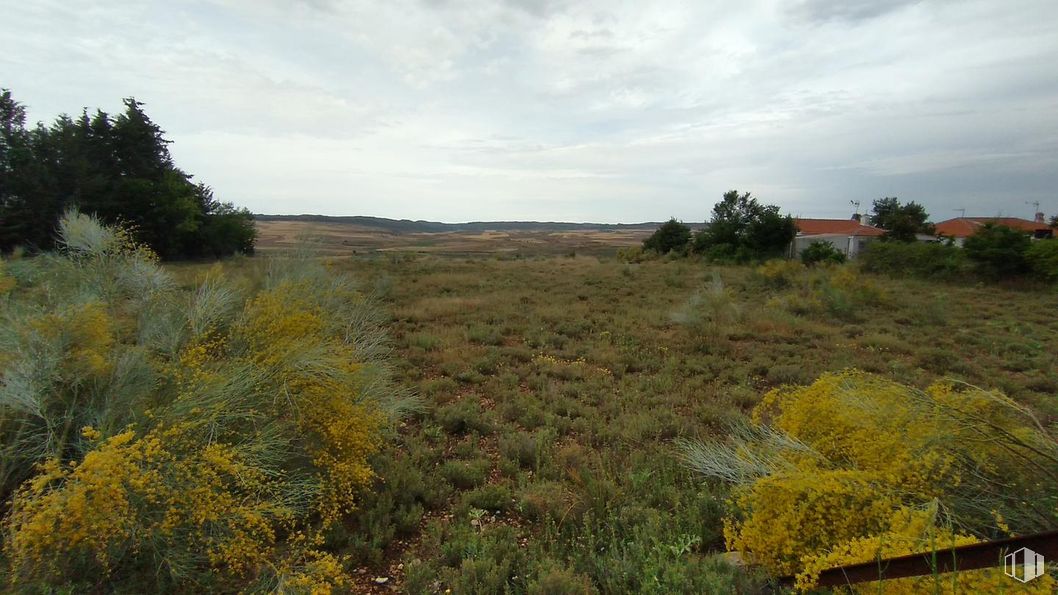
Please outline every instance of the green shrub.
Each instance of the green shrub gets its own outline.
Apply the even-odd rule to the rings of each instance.
[[[777,365],[771,366],[768,370],[765,378],[768,383],[774,385],[797,384],[803,384],[811,381],[814,377],[813,372],[802,364],[790,364],[788,365]]]
[[[725,285],[719,273],[714,270],[710,281],[704,289],[693,294],[682,308],[672,314],[673,321],[685,326],[701,338],[708,339],[724,338],[743,322],[744,311],[734,292]]]
[[[328,536],[327,545],[329,549],[350,552],[360,563],[377,564],[382,561],[386,550],[397,538],[406,537],[416,532],[426,510],[437,508],[445,502],[452,491],[450,486],[434,477],[432,466],[439,453],[421,443],[410,441],[391,449],[377,458],[375,466],[378,477],[374,491],[364,496],[357,511],[352,514],[348,522],[333,528]]]
[[[797,231],[793,219],[788,215],[781,215],[778,206],[760,203],[747,192],[741,194],[735,189],[724,194],[723,199],[714,205],[710,222],[707,228],[699,232],[694,239],[693,248],[696,253],[704,254],[713,262],[737,262],[742,263],[770,258],[782,254],[796,235]]]
[[[861,322],[865,314],[865,308],[879,305],[886,302],[886,295],[882,288],[872,280],[859,273],[857,268],[849,265],[841,265],[807,270],[798,284],[787,291],[773,297],[765,304],[770,307],[782,307],[792,314],[824,318],[831,317],[847,322]]]
[[[501,437],[499,444],[500,453],[505,458],[515,462],[521,467],[527,469],[538,469],[543,461],[555,436],[550,432],[538,431],[534,433],[524,432],[514,432]]]
[[[476,325],[471,327],[467,331],[467,337],[470,342],[485,345],[490,345],[494,346],[503,344],[503,336],[499,329],[494,326]]]
[[[1032,241],[1024,232],[1004,226],[987,223],[973,235],[965,240],[963,248],[968,258],[975,263],[977,270],[987,276],[995,278],[1011,277],[1027,272],[1029,268],[1026,256]]]
[[[1054,239],[1031,242],[1033,243],[1026,252],[1025,257],[1029,264],[1033,273],[1041,279],[1053,282],[1058,280],[1058,240]]]
[[[531,520],[540,521],[547,519],[554,521],[559,521],[571,510],[572,506],[571,496],[560,482],[545,481],[533,483],[522,492],[520,503],[520,508],[523,514]]]
[[[673,218],[665,223],[648,238],[643,243],[643,250],[651,250],[660,254],[666,254],[670,252],[684,253],[692,236],[690,228]]]
[[[656,259],[659,255],[655,250],[645,249],[641,246],[632,246],[630,247],[623,247],[618,249],[616,255],[619,260],[626,263],[634,264]],[[622,273],[629,272],[625,268]]]
[[[527,581],[526,572],[528,565],[527,552],[519,547],[520,537],[512,527],[502,524],[494,524],[479,528],[472,526],[468,523],[434,523],[428,525],[424,539],[426,548],[440,552],[439,562],[428,571],[416,567],[416,582],[423,583],[427,575],[433,575],[453,593],[482,594],[524,592]]]
[[[404,593],[417,594],[438,592],[440,584],[436,577],[436,570],[432,565],[417,558],[406,559],[404,574]]]
[[[553,566],[545,566],[537,578],[529,586],[528,591],[529,595],[589,595],[596,592],[587,577],[565,568]]]
[[[859,257],[858,262],[862,269],[867,272],[883,274],[895,277],[912,277],[928,279],[956,280],[964,277],[971,271],[972,267],[963,250],[955,246],[936,242],[884,242],[876,241],[870,243]]]
[[[437,411],[437,420],[446,431],[451,434],[462,434],[471,431],[486,433],[491,430],[491,425],[481,412],[478,402],[472,398],[464,398]]]
[[[456,488],[467,489],[479,486],[485,483],[491,465],[487,459],[477,459],[470,461],[446,461],[441,468],[441,475]]]
[[[428,352],[438,350],[442,343],[441,338],[429,334],[421,333],[419,334],[415,334],[408,337],[408,344]]]
[[[507,486],[499,484],[489,484],[477,488],[467,493],[464,497],[464,502],[471,507],[492,512],[502,512],[510,510],[513,506],[514,500],[511,490]]]
[[[802,251],[800,257],[803,264],[810,265],[824,263],[840,264],[845,262],[846,258],[845,254],[833,246],[831,243],[823,241],[814,241]]]
[[[754,269],[754,276],[767,287],[778,289],[790,287],[804,274],[805,268],[802,264],[794,260],[780,259],[773,259],[765,262]]]

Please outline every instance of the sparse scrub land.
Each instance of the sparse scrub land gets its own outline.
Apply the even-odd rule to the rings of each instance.
[[[805,589],[820,570],[836,565],[1044,529],[1058,524],[1053,446],[1058,394],[1058,294],[1044,287],[966,283],[886,270],[918,245],[884,241],[885,258],[844,264],[771,259],[755,266],[719,265],[698,256],[644,259],[610,256],[473,257],[379,254],[327,259],[237,259],[217,265],[155,265],[132,245],[101,258],[74,246],[61,254],[5,262],[0,284],[5,315],[2,338],[4,481],[8,502],[4,548],[5,584],[60,588],[311,590],[310,586],[360,592],[491,593],[760,592],[777,574],[796,574]],[[988,589],[1006,579],[999,570],[941,576],[939,589]],[[72,503],[102,498],[103,490],[124,496],[106,501],[123,514],[99,516],[110,507],[57,516]],[[935,576],[882,583],[887,592],[933,591]],[[738,548],[755,566],[733,567],[721,553]],[[206,511],[187,494],[210,495]],[[341,280],[362,280],[365,292]]]
[[[392,311],[402,377],[433,403],[400,438],[406,445],[430,442],[467,467],[484,458],[492,464],[484,485],[455,486],[449,505],[425,513],[426,527],[391,563],[403,562],[408,591],[531,592],[561,576],[570,593],[580,584],[599,592],[752,592],[768,582],[753,570],[734,569],[716,555],[731,546],[753,553],[746,543],[725,540],[725,519],[737,538],[744,515],[739,484],[704,479],[681,461],[680,441],[721,441],[746,424],[768,391],[824,393],[815,381],[824,374],[868,383],[833,398],[834,434],[844,432],[836,412],[849,419],[860,406],[874,411],[858,432],[892,426],[898,418],[875,419],[881,411],[901,403],[907,416],[930,404],[920,396],[947,377],[984,389],[953,389],[945,398],[967,397],[969,403],[1006,403],[996,390],[1032,411],[1046,429],[1058,416],[1053,397],[1055,352],[1050,338],[1058,327],[1049,312],[1058,302],[1053,292],[892,278],[864,273],[853,264],[806,267],[795,261],[769,261],[758,267],[715,266],[695,259],[658,259],[635,265],[590,257],[511,260],[421,257],[398,266],[382,258],[339,261],[362,276],[385,274],[394,280]],[[984,498],[989,510],[965,510],[971,502],[945,500],[953,485],[931,484],[901,504],[909,511],[904,523],[890,491],[900,480],[890,480],[889,488],[863,492],[860,500],[832,498],[832,514],[856,517],[864,501],[879,510],[875,520],[831,534],[820,516],[820,541],[813,548],[791,539],[763,545],[798,553],[788,571],[805,575],[833,565],[926,548],[946,535],[964,542],[1005,535],[997,518],[1012,532],[1032,532],[1047,520],[1019,518],[1010,499]],[[494,485],[516,500],[502,509],[477,507],[479,490]],[[477,341],[466,330],[488,322],[502,337],[496,345]],[[968,443],[943,426],[920,440],[939,440],[955,449]],[[444,349],[424,352],[414,344],[422,334],[443,338]],[[474,307],[457,310],[433,308],[439,292]],[[962,586],[996,585],[994,572],[966,575]],[[813,477],[790,474],[788,481],[816,490]],[[1031,420],[1000,406],[1022,428],[1037,428]],[[922,589],[923,582],[890,583],[891,589]],[[478,430],[459,420],[488,419]],[[496,371],[475,374],[484,360]],[[524,546],[513,552],[506,544],[511,539]],[[815,552],[810,565],[798,556]]]

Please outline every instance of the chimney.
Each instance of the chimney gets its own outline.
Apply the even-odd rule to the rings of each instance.
[[[1034,221],[1037,223],[1045,223],[1045,216],[1043,212],[1036,212]]]
[[[854,213],[851,218],[851,219],[856,221],[858,222],[862,222],[862,215],[858,213]],[[1042,213],[1040,213],[1039,216],[1042,217]]]

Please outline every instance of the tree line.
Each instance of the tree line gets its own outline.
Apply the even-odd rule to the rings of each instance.
[[[745,262],[764,259],[782,255],[797,234],[796,224],[791,216],[781,214],[778,206],[761,203],[748,192],[741,193],[735,189],[725,193],[721,201],[715,204],[707,227],[693,234],[689,227],[672,217],[645,241],[642,248],[664,254],[671,252],[702,254],[714,260]],[[869,223],[886,231],[883,240],[907,242],[915,241],[917,234],[934,234],[934,228],[924,207],[912,201],[903,205],[896,196],[874,200],[872,213],[868,217]]]
[[[955,278],[973,274],[982,278],[996,279],[1032,275],[1042,280],[1058,281],[1058,240],[1032,241],[1023,231],[992,223],[985,224],[958,249],[952,241],[918,242],[919,236],[936,236],[936,231],[924,206],[912,201],[903,204],[897,197],[884,197],[874,201],[865,222],[885,231],[880,242],[869,245],[863,256],[865,269],[877,272],[934,278]],[[688,255],[695,254],[715,262],[757,262],[785,255],[798,230],[791,216],[781,214],[778,206],[763,204],[750,194],[731,189],[714,207],[706,228],[696,231],[672,217],[643,242],[642,250],[647,253]],[[844,262],[845,254],[827,242],[818,240],[799,253],[804,264]],[[1058,215],[1049,224],[1058,228]],[[638,260],[643,255],[625,255]]]
[[[224,256],[254,251],[255,231],[251,212],[214,198],[212,189],[174,165],[163,130],[148,117],[141,103],[132,98],[124,99],[124,111],[114,116],[100,110],[91,115],[86,108],[79,117],[59,116],[49,127],[42,123],[27,128],[25,108],[5,89],[0,91],[0,250],[7,252],[19,247],[32,251],[48,250],[55,245],[57,223],[62,214],[73,207],[96,216],[105,222],[126,227],[137,241],[151,247],[163,259],[187,259]]]
[[[748,192],[741,193],[737,190],[731,190],[724,194],[722,200],[714,206],[711,219],[707,227],[693,234],[688,226],[672,218],[644,241],[643,248],[662,254],[673,252],[684,254],[691,253],[703,255],[711,260],[722,261],[745,262],[781,256],[798,232],[792,217],[780,213],[778,206],[761,203]]]

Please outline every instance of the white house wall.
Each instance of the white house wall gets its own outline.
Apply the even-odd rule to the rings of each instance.
[[[851,236],[843,234],[817,234],[813,235],[796,236],[791,245],[790,258],[799,258],[802,251],[814,242],[825,242],[829,244],[848,258],[855,258],[865,248],[867,244],[878,239],[873,236]]]

